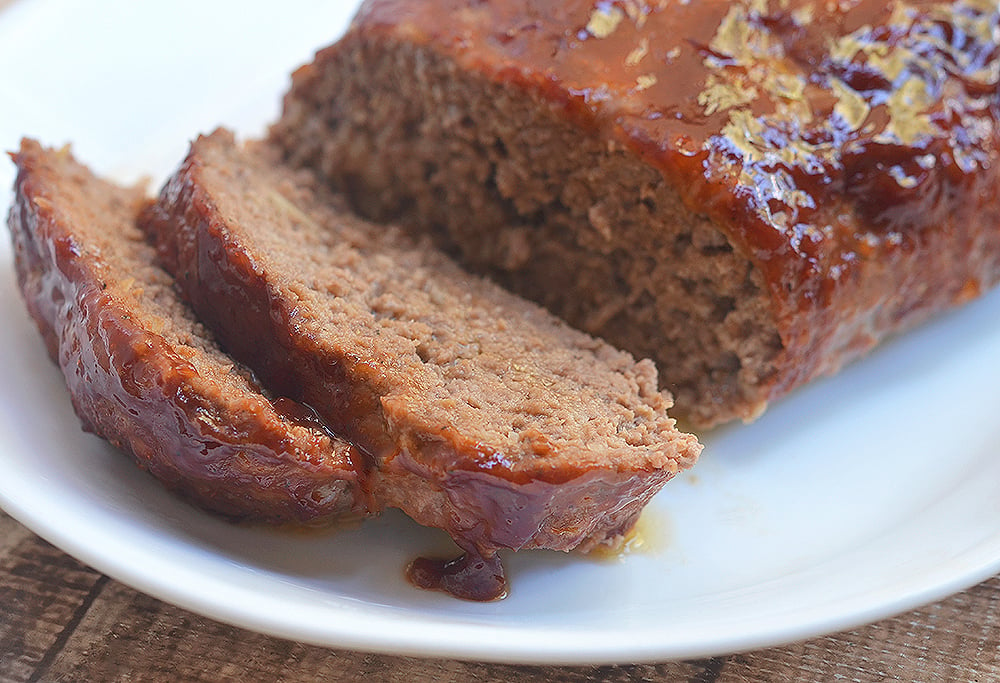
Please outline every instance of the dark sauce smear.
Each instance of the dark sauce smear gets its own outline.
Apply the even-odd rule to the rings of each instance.
[[[503,599],[507,594],[507,583],[502,564],[498,555],[487,558],[477,554],[467,552],[453,560],[435,559],[420,557],[411,562],[406,571],[407,579],[415,586],[422,589],[442,591],[460,599],[482,602],[493,601]]]

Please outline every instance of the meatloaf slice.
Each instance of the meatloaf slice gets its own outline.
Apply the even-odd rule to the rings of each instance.
[[[29,311],[45,340],[50,357],[60,366],[82,426],[132,454],[136,462],[173,490],[205,508],[230,517],[279,522],[316,522],[364,510],[364,499],[358,486],[361,460],[351,445],[331,435],[306,408],[287,399],[270,400],[246,371],[221,350],[176,294],[170,276],[155,265],[155,249],[147,244],[133,221],[148,202],[140,188],[123,188],[100,179],[74,160],[69,151],[46,149],[29,139],[11,156],[19,169],[8,223],[13,237],[18,282]]]
[[[564,550],[616,542],[633,524],[642,508],[667,480],[694,462],[700,449],[695,437],[679,432],[667,412],[671,398],[658,390],[655,367],[572,329],[543,310],[465,272],[426,243],[409,240],[395,228],[371,225],[337,209],[338,199],[319,187],[311,174],[282,167],[274,150],[264,144],[238,145],[231,134],[221,130],[193,142],[190,153],[141,222],[201,318],[266,384],[315,408],[334,430],[366,450],[377,473],[376,497],[424,524],[446,530],[463,549],[490,565],[498,548],[546,548]]]
[[[831,373],[878,342],[996,284],[1000,270],[1000,7],[982,0],[825,2],[818,0],[659,2],[572,0],[366,0],[346,36],[297,72],[272,136],[284,149],[286,161],[319,169],[366,217],[397,222],[433,237],[465,265],[540,303],[580,328],[655,362],[676,399],[675,414],[700,426],[757,415],[767,403],[818,375]]]

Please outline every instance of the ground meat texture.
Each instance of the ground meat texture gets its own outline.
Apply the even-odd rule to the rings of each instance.
[[[27,139],[12,157],[18,168],[14,202],[9,217],[19,287],[29,311],[66,380],[75,409],[84,427],[130,453],[138,464],[176,492],[204,508],[234,519],[282,523],[323,523],[367,513],[369,499],[360,486],[363,458],[349,443],[332,435],[305,406],[266,395],[247,371],[223,351],[175,292],[173,279],[156,264],[156,254],[135,225],[136,216],[149,202],[141,188],[124,188],[99,179],[64,150],[47,149]]]
[[[371,224],[354,217],[308,173],[281,166],[278,151],[263,143],[240,146],[227,131],[201,137],[141,222],[201,318],[266,384],[315,408],[331,428],[357,443],[370,456],[372,491],[387,505],[399,507],[420,523],[445,529],[467,552],[490,560],[499,548],[546,548],[564,550],[616,543],[632,526],[642,508],[667,480],[694,463],[700,447],[694,437],[678,431],[667,413],[671,397],[657,389],[656,367],[571,328],[538,307],[464,271],[426,241],[410,239],[394,227]]]
[[[831,373],[884,339],[993,286],[1000,276],[1000,240],[997,6],[981,2],[789,2],[595,3],[588,0],[476,2],[467,0],[367,0],[346,36],[297,72],[272,136],[290,163],[317,169],[363,213],[427,235],[467,266],[536,301],[583,330],[658,363],[662,384],[675,394],[677,415],[700,427],[757,416],[769,402],[819,375]]]

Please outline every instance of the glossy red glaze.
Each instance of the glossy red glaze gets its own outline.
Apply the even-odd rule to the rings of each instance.
[[[324,422],[368,453],[369,471],[366,483],[374,499],[387,506],[398,507],[419,523],[444,529],[470,557],[494,558],[497,548],[570,550],[615,541],[629,530],[648,501],[679,469],[677,465],[653,469],[598,467],[586,462],[546,468],[535,462],[519,468],[499,454],[491,454],[448,425],[436,430],[397,413],[392,400],[378,396],[380,363],[352,357],[325,343],[324,334],[303,323],[293,298],[281,294],[279,276],[268,271],[230,227],[214,205],[202,175],[198,143],[141,221],[201,319],[218,334],[228,351],[252,368],[265,384],[301,402],[313,406]],[[463,585],[471,581],[468,571],[463,571]]]
[[[75,221],[99,219],[134,204],[136,214],[142,203],[140,192],[117,188],[116,204],[102,205],[95,196],[84,219],[74,215],[61,191],[72,183],[51,160],[67,153],[47,151],[29,142],[13,157],[19,169],[9,223],[14,241],[18,281],[27,306],[45,340],[50,355],[62,370],[74,407],[85,428],[130,452],[138,463],[166,485],[204,508],[234,518],[276,522],[316,522],[366,510],[358,487],[360,459],[351,446],[317,425],[307,409],[286,400],[275,406],[253,391],[221,397],[202,393],[197,369],[177,348],[149,326],[129,301],[120,297],[109,284],[127,279],[129,273],[116,272],[103,257],[99,247],[82,242]],[[293,435],[288,424],[306,425],[307,430]]]
[[[407,568],[407,578],[414,585],[425,590],[439,590],[463,599],[482,602],[503,599],[507,593],[507,584],[502,565],[498,557],[485,558],[467,553],[451,560],[434,559],[421,557],[416,559]]]
[[[817,375],[833,371],[886,336],[995,285],[1000,275],[1000,162],[997,121],[1000,116],[1000,9],[992,1],[912,2],[869,0],[614,0],[504,0],[369,0],[362,8],[344,42],[386,41],[419,45],[456,62],[460,69],[522,90],[578,123],[585,132],[623,143],[678,188],[689,209],[711,217],[734,245],[764,273],[784,350],[771,391],[772,398]]]

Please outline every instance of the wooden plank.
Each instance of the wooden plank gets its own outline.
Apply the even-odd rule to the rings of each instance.
[[[33,536],[32,532],[5,513],[0,509],[0,558],[4,558],[16,546]]]
[[[936,604],[867,627],[783,647],[705,661],[607,667],[533,667],[386,656],[315,647],[272,638],[225,625],[152,599],[79,564],[0,512],[0,682],[47,681],[178,681],[263,680],[284,682],[376,680],[403,683],[476,681],[559,682],[689,681],[693,683],[768,681],[918,681],[1000,680],[1000,577]]]
[[[0,512],[0,651],[0,681],[29,681],[60,647],[84,613],[106,579],[33,535],[6,515]]]
[[[956,681],[999,681],[1000,674],[1000,577],[996,577],[970,590],[924,608],[859,629],[790,646],[730,657],[717,680],[721,683],[766,680],[790,681],[805,680],[827,681],[832,680],[858,681],[944,683]]]
[[[671,663],[643,666],[605,667],[531,667],[386,656],[314,647],[252,633],[201,617],[150,598],[112,581],[90,608],[46,673],[46,679],[101,681],[167,681],[214,682],[222,680],[268,680],[289,683],[328,681],[335,683],[369,680],[405,683],[487,681],[516,681],[520,683],[657,680],[697,680],[707,666],[703,663]]]
[[[291,683],[314,681],[346,682],[373,680],[404,683],[515,680],[521,683],[661,680],[712,681],[719,662],[670,663],[613,667],[531,667],[386,656],[321,648],[264,636],[219,623],[156,600],[96,573],[45,542],[0,511],[0,683],[36,681],[181,681],[264,680]]]

